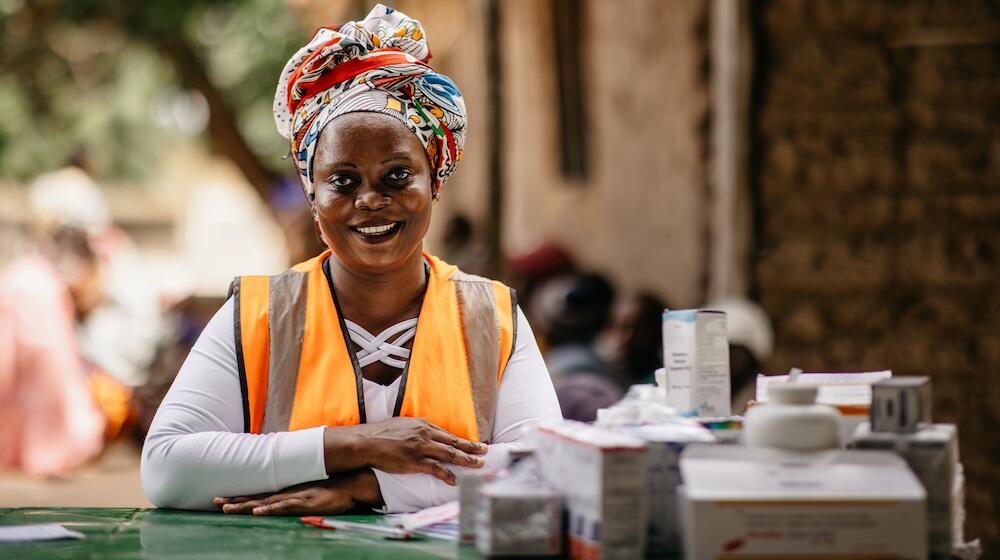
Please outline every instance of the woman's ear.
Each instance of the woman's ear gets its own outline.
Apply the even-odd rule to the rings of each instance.
[[[313,222],[314,229],[317,239],[324,245],[331,248],[331,244],[322,231],[318,219],[314,219]]]

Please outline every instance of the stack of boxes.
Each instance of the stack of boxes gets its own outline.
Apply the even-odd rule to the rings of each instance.
[[[859,426],[852,439],[851,448],[862,450],[887,450],[895,452],[904,459],[927,491],[928,545],[930,553],[935,558],[948,558],[951,554],[953,545],[961,543],[964,538],[962,527],[964,486],[959,459],[957,428],[952,424],[931,424],[931,384],[927,377],[898,377],[874,383],[870,421]]]
[[[576,422],[543,424],[537,431],[536,454],[544,476],[563,496],[567,517],[568,556],[575,559],[595,559],[640,558],[645,553],[647,525],[647,446],[641,439]]]
[[[570,421],[541,424],[536,430],[534,458],[529,459],[543,483],[522,488],[512,480],[469,472],[461,477],[461,537],[464,543],[475,539],[481,552],[489,556],[564,553],[573,559],[638,558],[645,554],[670,555],[683,551],[686,558],[764,556],[786,558],[823,554],[847,557],[888,556],[902,558],[947,557],[962,539],[962,480],[955,426],[931,423],[929,379],[925,378],[892,378],[889,372],[828,376],[836,400],[852,403],[870,413],[870,422],[862,423],[850,439],[852,448],[876,453],[835,450],[807,453],[779,449],[720,446],[714,432],[676,420],[644,426],[628,425],[607,429]],[[664,311],[663,330],[665,366],[657,380],[669,406],[704,423],[740,421],[730,417],[730,387],[725,313],[705,310]],[[538,527],[530,536],[522,530],[527,523]],[[927,533],[928,541],[911,537]]]

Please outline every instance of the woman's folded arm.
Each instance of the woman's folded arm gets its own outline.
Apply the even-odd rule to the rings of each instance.
[[[142,483],[147,496],[156,506],[190,509],[216,509],[211,500],[217,496],[237,496],[273,492],[300,483],[326,478],[324,427],[262,435],[243,433],[243,410],[236,359],[233,325],[233,305],[231,299],[216,313],[193,348],[156,415],[142,451]],[[522,444],[522,428],[540,419],[560,417],[559,406],[548,374],[526,319],[518,312],[518,337],[499,390],[493,438],[483,469],[497,470],[506,464],[506,453]],[[456,499],[456,488],[426,474],[391,474],[375,470],[388,512],[410,511]],[[454,472],[463,467],[449,466]]]
[[[142,483],[147,496],[156,506],[192,509],[215,509],[210,500],[216,496],[233,496],[275,491],[299,483],[326,478],[323,450],[324,427],[298,431],[259,435],[243,433],[243,410],[235,352],[233,324],[233,302],[228,300],[209,323],[192,350],[160,407],[150,428],[142,453]]]

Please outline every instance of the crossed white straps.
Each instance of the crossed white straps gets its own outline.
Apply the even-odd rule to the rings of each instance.
[[[410,350],[401,346],[415,336],[416,331],[417,319],[415,318],[400,322],[384,330],[376,337],[359,325],[349,320],[345,321],[351,340],[362,348],[356,353],[359,369],[378,361],[395,368],[404,369],[410,354]],[[390,343],[387,339],[399,333],[397,338]]]

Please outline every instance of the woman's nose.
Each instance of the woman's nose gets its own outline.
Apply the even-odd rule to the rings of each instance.
[[[356,192],[355,205],[356,209],[375,210],[388,206],[390,200],[389,196],[382,190],[368,185],[364,185]]]

